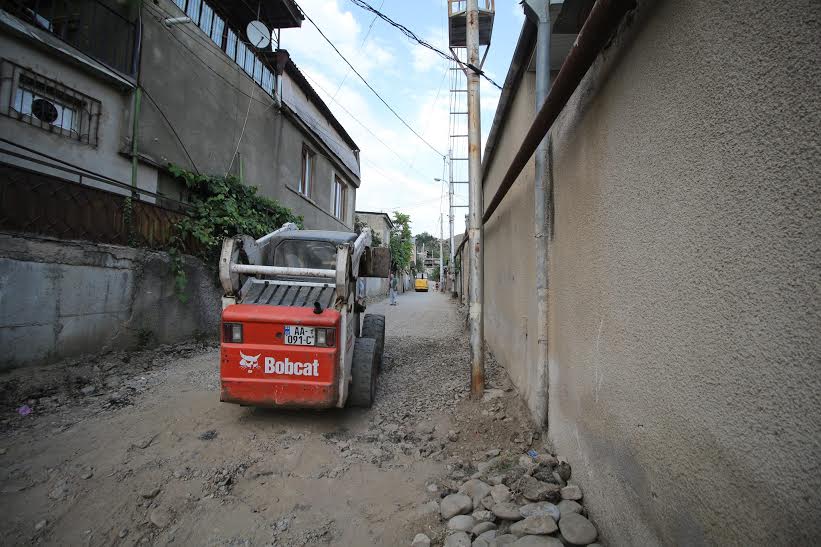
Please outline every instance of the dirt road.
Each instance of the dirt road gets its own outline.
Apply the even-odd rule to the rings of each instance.
[[[218,402],[218,349],[204,344],[162,348],[134,354],[116,353],[35,370],[17,371],[2,376],[4,418],[0,422],[0,484],[2,488],[0,532],[7,544],[37,543],[82,545],[139,544],[232,545],[408,545],[417,532],[426,532],[437,542],[444,536],[436,505],[430,502],[451,491],[470,469],[470,462],[493,448],[519,454],[537,444],[507,379],[491,364],[488,381],[493,390],[485,402],[468,401],[469,363],[465,326],[450,298],[433,292],[401,295],[398,306],[374,305],[368,311],[387,314],[386,362],[378,386],[377,403],[369,410],[347,409],[322,412],[288,412],[246,408]]]

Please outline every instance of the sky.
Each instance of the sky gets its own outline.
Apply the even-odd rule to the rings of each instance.
[[[347,66],[306,19],[301,28],[282,30],[281,44],[361,149],[361,183],[356,199],[356,210],[392,212],[399,211],[410,215],[413,234],[428,232],[438,236],[440,228],[440,210],[444,215],[444,236],[448,238],[447,191],[435,178],[447,178],[442,157],[448,150],[450,83],[447,61],[405,37],[401,32],[347,0],[296,0],[300,6],[393,109],[418,133],[439,152],[432,150],[401,123]],[[365,0],[436,47],[447,51],[447,0]],[[503,84],[524,17],[519,0],[497,0],[492,43],[483,69],[496,83]],[[500,91],[482,79],[481,99],[483,143],[490,130]],[[454,234],[463,232],[466,207],[455,210]],[[454,203],[464,205],[468,202],[467,185],[457,185]]]

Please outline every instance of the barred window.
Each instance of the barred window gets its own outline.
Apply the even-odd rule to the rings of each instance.
[[[9,103],[3,107],[3,114],[28,124],[73,140],[96,146],[98,138],[98,130],[101,107],[100,101],[70,88],[55,80],[47,78],[7,60],[2,60],[2,95],[9,96]]]

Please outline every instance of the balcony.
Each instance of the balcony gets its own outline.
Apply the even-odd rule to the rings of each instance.
[[[114,1],[90,0],[0,0],[0,9],[36,27],[46,31],[90,57],[123,74],[132,76],[136,75],[136,62],[135,47],[137,28],[135,21],[137,16],[137,8],[130,8]]]

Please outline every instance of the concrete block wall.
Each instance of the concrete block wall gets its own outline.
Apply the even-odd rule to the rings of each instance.
[[[182,303],[174,293],[169,257],[165,253],[115,246],[0,233],[0,346],[5,350],[0,358],[0,369],[48,363],[62,358],[109,349],[129,348],[147,339],[149,343],[170,343],[202,334],[217,338],[221,307],[220,294],[213,275],[199,260],[186,258],[186,270],[188,275],[187,302]]]

